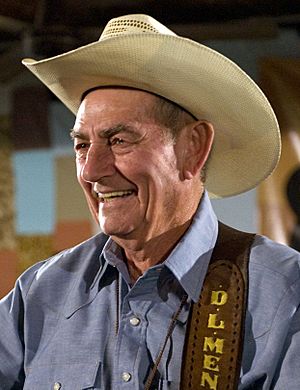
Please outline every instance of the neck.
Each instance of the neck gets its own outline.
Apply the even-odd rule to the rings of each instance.
[[[185,222],[185,223],[166,232],[157,237],[153,238],[147,242],[141,247],[137,247],[133,241],[126,241],[122,240],[122,244],[119,240],[115,240],[124,249],[128,271],[133,283],[149,268],[164,261],[166,259],[182,236],[186,231],[191,223],[191,219]]]

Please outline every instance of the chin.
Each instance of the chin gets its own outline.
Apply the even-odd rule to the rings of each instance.
[[[127,237],[131,232],[131,230],[127,228],[123,227],[119,225],[117,227],[114,223],[113,225],[111,224],[101,223],[101,220],[98,222],[102,232],[107,235],[109,236],[113,236],[123,238]]]

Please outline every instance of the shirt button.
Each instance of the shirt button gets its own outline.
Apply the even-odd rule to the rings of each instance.
[[[138,326],[140,323],[140,319],[136,317],[132,317],[131,319],[130,317],[130,324],[133,326]]]
[[[55,382],[53,386],[53,390],[60,390],[61,388],[61,383],[57,382]]]
[[[131,374],[127,372],[123,372],[122,375],[122,380],[125,382],[129,382],[131,379]]]

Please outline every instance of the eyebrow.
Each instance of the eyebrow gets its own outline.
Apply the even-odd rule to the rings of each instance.
[[[84,139],[87,138],[83,133],[77,130],[73,129],[71,129],[70,132],[70,136],[73,141],[76,138]]]
[[[121,132],[122,131],[126,131],[127,133],[136,134],[136,131],[131,127],[127,125],[121,124],[117,124],[116,126],[101,130],[100,134],[99,132],[99,137],[102,138],[109,138]],[[70,136],[73,141],[76,138],[81,138],[79,139],[87,140],[88,138],[85,134],[80,131],[74,129],[70,129]]]

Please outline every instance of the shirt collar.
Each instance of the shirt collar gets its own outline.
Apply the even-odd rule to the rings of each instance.
[[[123,259],[124,259],[123,251],[121,247],[110,237],[107,241],[102,251],[102,258],[104,258],[108,263],[114,267],[116,267],[123,277],[129,286],[131,282],[127,267]]]
[[[196,303],[199,299],[203,283],[214,246],[216,242],[218,231],[218,224],[216,216],[212,208],[208,195],[205,191],[204,194],[188,230],[179,241],[171,253],[165,261],[164,265],[169,268],[180,283],[186,292]],[[127,283],[130,284],[130,279],[126,265],[123,260],[122,250],[110,237],[104,247],[102,253],[106,261],[118,269],[122,274]]]

